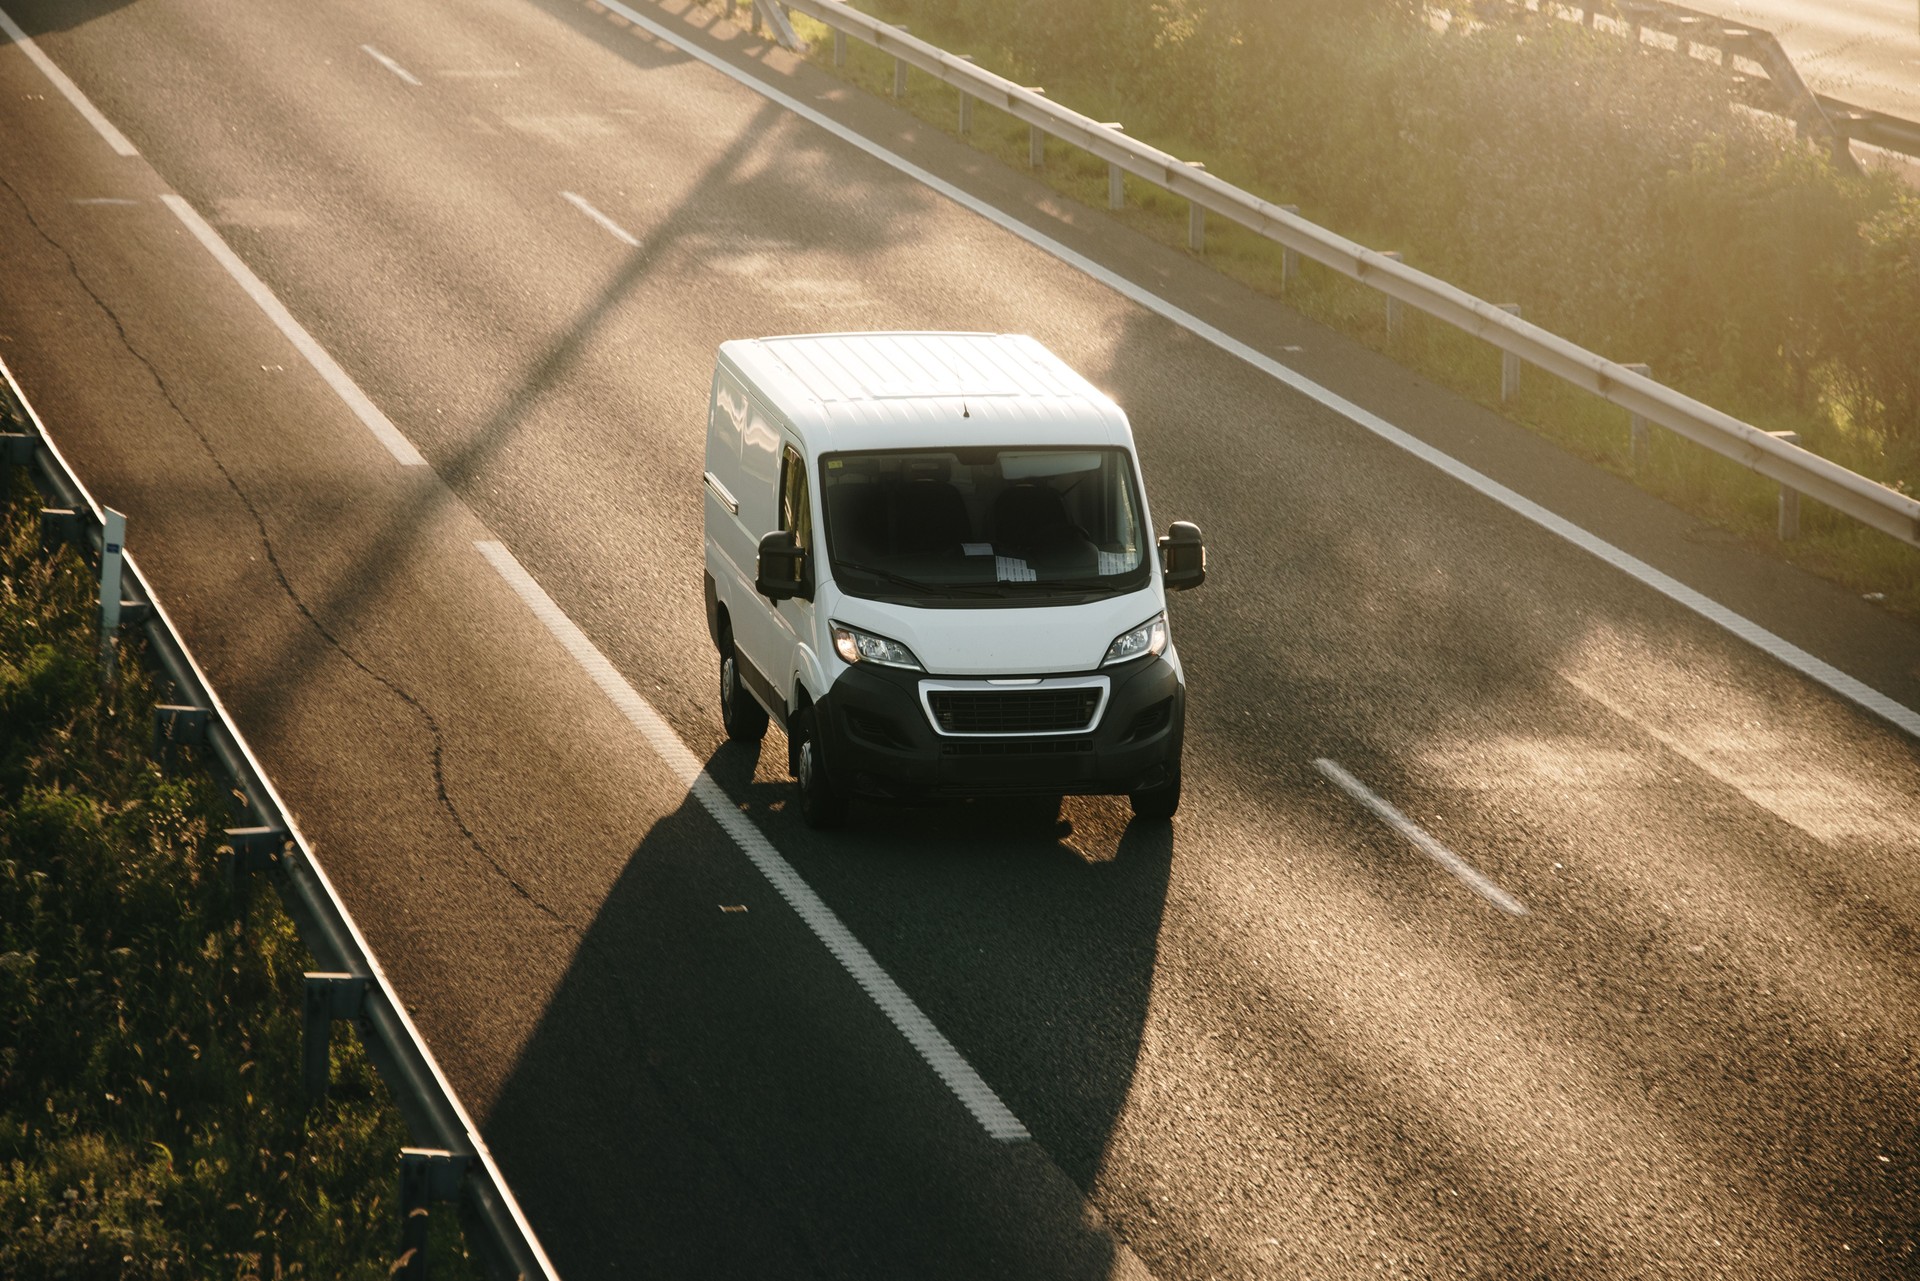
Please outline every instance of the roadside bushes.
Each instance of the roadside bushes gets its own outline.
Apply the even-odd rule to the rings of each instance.
[[[228,816],[226,797],[204,771],[160,772],[146,752],[153,684],[129,652],[112,687],[102,687],[89,576],[71,552],[40,556],[32,504],[16,500],[0,529],[0,1275],[7,1278],[386,1277],[397,1236],[397,1156],[406,1134],[352,1037],[335,1039],[335,1088],[326,1105],[307,1114],[300,1088],[301,975],[308,958],[270,892],[245,911],[215,873],[213,846]],[[460,1253],[441,1245],[439,1262]]]
[[[1920,488],[1920,199],[1904,191],[1860,224],[1850,261],[1840,274],[1835,294],[1837,342],[1852,358],[1839,366],[1847,383],[1848,401],[1869,424],[1878,424],[1881,448],[1886,451],[1891,472]]]
[[[1206,159],[1213,171],[1365,243],[1404,251],[1409,261],[1490,301],[1521,303],[1526,316],[1616,360],[1649,362],[1660,379],[1765,427],[1801,429],[1810,446],[1883,481],[1920,484],[1920,218],[1913,193],[1889,173],[1847,176],[1795,139],[1790,125],[1743,108],[1721,69],[1559,22],[1513,22],[1506,3],[1479,5],[1493,21],[1435,33],[1423,9],[1401,0],[955,0],[876,0],[876,9],[938,40],[963,42],[1002,72],[1049,86],[1056,98],[1176,153]]]
[[[1902,308],[1885,265],[1866,261],[1862,235],[1903,204],[1899,184],[1891,176],[1848,177],[1793,138],[1790,126],[1740,107],[1717,68],[1644,53],[1564,25],[1515,32],[1507,27],[1418,42],[1395,62],[1396,117],[1403,137],[1399,190],[1378,193],[1392,224],[1414,237],[1416,258],[1482,298],[1523,303],[1527,316],[1615,359],[1649,361],[1659,377],[1762,425],[1785,426],[1784,417],[1810,414],[1827,428],[1809,443],[1872,472],[1887,473],[1866,439],[1842,440],[1835,424],[1863,418],[1912,423],[1881,389],[1886,379],[1861,333],[1860,317],[1879,312],[1878,332],[1911,351],[1916,313]],[[1848,390],[1846,411],[1836,420],[1830,397],[1840,383]]]

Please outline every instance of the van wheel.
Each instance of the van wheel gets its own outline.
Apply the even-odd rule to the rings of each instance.
[[[847,798],[832,782],[825,767],[818,735],[814,731],[813,714],[810,708],[798,719],[796,728],[801,737],[797,753],[796,774],[801,814],[808,826],[818,830],[837,828],[845,823],[849,809]]]
[[[1131,793],[1129,799],[1133,814],[1136,818],[1152,821],[1166,821],[1172,818],[1179,807],[1181,796],[1181,777],[1177,767],[1170,778],[1165,784]]]
[[[737,657],[730,629],[722,632],[719,643],[720,657],[720,699],[723,727],[729,740],[758,741],[763,738],[769,723],[768,714],[741,682]]]

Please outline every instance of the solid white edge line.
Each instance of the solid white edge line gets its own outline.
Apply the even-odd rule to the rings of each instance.
[[[473,544],[537,618],[637,730],[662,761],[785,900],[993,1139],[1011,1143],[1031,1138],[1028,1130],[955,1048],[708,773],[678,735],[546,593],[503,544],[482,539]]]
[[[1321,773],[1476,893],[1510,915],[1525,916],[1529,914],[1527,908],[1490,879],[1406,817],[1396,808],[1361,783],[1334,761],[1327,758],[1316,758],[1313,763]]]
[[[508,1213],[535,1254],[544,1277],[556,1277],[542,1246],[497,1165],[477,1126],[396,992],[381,963],[287,804],[222,699],[217,687],[202,666],[160,594],[149,591],[150,606],[164,632],[175,639],[182,660],[216,716],[231,735],[234,746],[265,799],[267,809],[285,819],[289,835],[303,856],[296,862],[320,883],[329,901],[338,909],[342,926],[379,985],[395,998],[390,1004],[392,1015],[404,1028],[445,1099],[452,1105],[456,1120],[502,1196]],[[55,458],[59,472],[78,488],[81,501],[98,516],[103,510],[23,392],[18,399],[42,448]],[[143,570],[141,559],[130,551],[125,554],[125,569],[151,590],[154,579]],[[0,387],[20,388],[4,360],[0,358]]]
[[[563,191],[561,195],[583,213],[619,240],[631,247],[638,247],[640,242],[627,231],[596,208],[584,198],[570,191]]]
[[[401,465],[424,466],[426,460],[252,271],[238,257],[211,226],[182,197],[169,193],[160,197],[224,269],[233,277],[352,411]]]
[[[139,154],[131,143],[90,101],[69,78],[40,50],[35,42],[4,11],[0,9],[0,28],[35,64],[57,89],[120,156],[131,157]]]
[[[420,87],[423,83],[403,67],[398,62],[369,44],[364,44],[359,47],[396,76],[411,86]]]
[[[1735,635],[1807,677],[1919,738],[1920,714],[1617,547],[1592,534],[1180,308],[831,119],[616,0],[601,0],[603,5],[665,43],[733,79],[825,131],[984,218],[1365,429]]]

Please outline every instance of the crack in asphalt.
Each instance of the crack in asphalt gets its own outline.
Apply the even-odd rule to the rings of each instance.
[[[173,413],[192,432],[221,477],[252,518],[267,561],[287,598],[329,648],[408,706],[425,724],[433,740],[432,762],[437,799],[467,843],[513,891],[608,962],[618,962],[617,951],[590,936],[586,930],[540,899],[499,861],[470,828],[450,794],[444,772],[444,737],[438,721],[416,696],[363,661],[316,616],[288,577],[257,507],[222,461],[206,434],[175,397],[162,374],[131,339],[118,315],[84,278],[71,252],[38,223],[21,194],[0,174],[0,183],[22,208],[35,232],[65,260],[70,275],[117,331],[124,349],[141,363]],[[719,1161],[726,1165],[741,1186],[753,1188],[770,1207],[781,1203],[774,1190],[754,1176],[749,1164],[717,1125],[709,1121],[710,1109],[692,1105],[700,1101],[697,1090],[690,1095],[645,1057],[638,1065],[660,1097],[682,1101],[681,1113]],[[788,1223],[791,1244],[814,1276],[830,1275],[818,1243],[803,1224]],[[621,1002],[618,1008],[635,1044],[648,1044],[647,1028],[637,1011]]]
[[[154,363],[133,342],[120,317],[83,276],[71,251],[43,226],[22,194],[0,173],[0,184],[19,206],[33,231],[65,261],[70,276],[114,327],[122,346],[146,371],[172,412],[193,434],[219,474],[252,519],[269,566],[289,601],[329,648],[405,704],[425,723],[433,743],[432,763],[437,799],[471,849],[491,867],[497,876],[528,903],[578,938],[585,931],[522,884],[473,832],[450,793],[444,768],[445,740],[441,724],[421,700],[391,678],[370,667],[315,615],[289,578],[258,508],[228,469],[204,431],[179,402]]]

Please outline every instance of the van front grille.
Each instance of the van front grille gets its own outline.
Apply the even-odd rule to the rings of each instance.
[[[1020,690],[929,690],[928,702],[937,726],[947,734],[993,734],[997,735],[1071,733],[1087,730],[1099,708],[1103,691],[1097,687]]]
[[[1093,751],[1093,741],[1085,738],[1065,739],[975,739],[948,741],[941,745],[942,756],[950,758],[1030,758],[1083,755]]]

